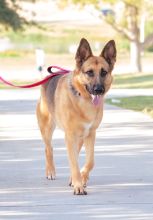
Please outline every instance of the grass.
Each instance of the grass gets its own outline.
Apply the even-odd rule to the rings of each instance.
[[[21,56],[21,53],[17,52],[14,50],[8,50],[4,52],[0,52],[0,58],[9,58],[7,57],[13,58],[17,58]]]
[[[12,80],[11,83],[17,86],[26,85],[28,85],[34,83],[33,81],[20,81]],[[0,89],[18,89],[20,88],[10,86],[0,82]],[[36,88],[38,87],[33,87]]]
[[[59,23],[53,24],[55,23],[51,24],[45,24],[41,26],[44,28],[38,29],[37,27],[33,26],[29,28],[25,28],[25,30],[21,32],[22,31],[14,32],[10,30],[6,32],[5,31],[5,36],[7,36],[10,40],[16,50],[17,51],[21,51],[28,50],[32,52],[34,50],[38,47],[40,47],[44,49],[45,53],[50,53],[55,54],[60,53],[68,53],[69,51],[69,47],[74,44],[78,45],[78,43],[82,37],[86,37],[89,41],[94,42],[102,42],[99,46],[100,48],[103,47],[103,42],[105,42],[108,40],[108,36],[103,34],[102,30],[101,29],[101,25],[97,26],[91,25],[92,26],[84,25],[79,26],[74,25],[70,25],[63,23]],[[92,48],[96,50],[96,47],[94,43]],[[99,33],[98,35],[94,33]]]
[[[118,88],[123,89],[127,88],[131,89],[130,88],[134,89],[135,87],[135,89],[140,88],[153,88],[153,74],[148,74],[144,73],[134,74],[130,73],[132,74],[125,74],[119,75],[115,75],[113,84],[113,88]]]
[[[119,107],[132,110],[137,111],[143,112],[147,114],[153,118],[153,96],[136,96],[132,97],[118,98],[112,99],[108,99],[107,98],[106,103],[118,106]]]

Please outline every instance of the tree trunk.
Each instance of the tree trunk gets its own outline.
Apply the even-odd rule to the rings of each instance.
[[[140,29],[138,24],[139,10],[137,6],[130,4],[125,4],[125,5],[127,12],[127,19],[128,29],[131,33],[130,42],[130,54],[131,64],[131,68],[133,72],[140,72],[142,71],[141,60],[141,50],[140,33]]]
[[[130,44],[130,56],[131,64],[131,68],[133,72],[142,72],[141,57],[141,47],[139,42],[135,41],[131,41]]]

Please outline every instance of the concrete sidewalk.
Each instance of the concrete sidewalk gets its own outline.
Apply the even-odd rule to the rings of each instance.
[[[23,220],[55,220],[71,219],[75,220],[90,219],[115,220],[153,220],[153,214],[153,137],[152,133],[153,127],[153,120],[147,116],[143,114],[106,105],[103,122],[97,132],[97,136],[95,148],[95,167],[91,175],[88,186],[88,196],[73,196],[72,189],[68,186],[69,170],[67,159],[67,155],[62,132],[57,130],[54,136],[54,152],[57,175],[56,181],[49,181],[45,179],[45,172],[44,149],[40,134],[38,130],[35,113],[36,100],[40,94],[38,90],[27,91],[23,90],[16,90],[6,91],[0,91],[0,219]],[[83,150],[80,156],[80,166],[82,166],[85,155]],[[7,97],[3,98],[2,93],[7,94]]]

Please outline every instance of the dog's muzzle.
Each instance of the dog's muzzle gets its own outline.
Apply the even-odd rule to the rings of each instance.
[[[95,85],[93,87],[93,95],[103,95],[105,93],[105,89],[104,86],[103,86],[99,84]]]
[[[92,98],[92,103],[96,106],[97,106],[101,103],[102,97],[102,96],[105,92],[105,90],[104,86],[100,84],[97,84],[93,86],[86,85],[86,88],[87,90],[90,94]]]
[[[99,84],[97,84],[93,86],[89,85],[86,85],[86,90],[92,95],[103,95],[105,93],[105,89],[103,85]]]

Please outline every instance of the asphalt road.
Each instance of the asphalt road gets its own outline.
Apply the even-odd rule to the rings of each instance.
[[[35,114],[36,99],[38,98],[39,94],[38,90],[27,91],[23,90],[14,90],[6,91],[4,90],[0,92],[0,220],[6,219],[15,220],[51,220],[70,219],[74,220],[91,219],[114,220],[153,220],[153,137],[152,133],[153,127],[153,120],[143,114],[121,109],[106,105],[103,122],[97,132],[97,137],[95,147],[95,167],[91,174],[90,180],[87,188],[88,196],[74,196],[72,188],[68,186],[69,172],[66,149],[64,144],[63,133],[57,129],[54,136],[54,152],[57,175],[56,181],[48,181],[45,177],[44,147],[37,125]],[[80,156],[80,166],[82,166],[84,160],[85,154],[83,149]]]

